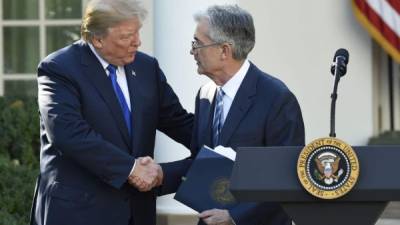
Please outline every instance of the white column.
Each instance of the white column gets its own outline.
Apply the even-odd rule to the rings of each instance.
[[[197,74],[197,68],[193,58],[189,53],[191,47],[191,43],[196,25],[193,18],[193,14],[198,11],[206,9],[209,6],[215,4],[235,4],[237,0],[204,0],[200,1],[190,0],[154,0],[154,54],[159,61],[160,65],[166,76],[169,83],[173,88],[180,99],[184,107],[189,111],[194,112],[194,103],[196,94],[200,86],[209,81],[205,76]],[[189,150],[178,144],[172,141],[167,137],[159,132],[157,136],[155,157],[158,162],[166,162],[184,158],[189,155]],[[172,195],[159,198],[157,205],[158,213],[179,214],[194,214],[195,212],[172,199]]]
[[[140,47],[140,51],[142,51],[148,54],[153,55],[154,55],[154,17],[155,19],[154,13],[154,9],[153,4],[154,4],[153,0],[142,0],[143,6],[147,9],[148,13],[147,17],[146,18],[143,22],[141,31],[140,32],[142,43]]]

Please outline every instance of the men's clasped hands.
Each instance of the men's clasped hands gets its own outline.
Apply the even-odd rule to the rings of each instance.
[[[133,170],[128,178],[128,183],[133,186],[137,188],[139,191],[144,192],[149,191],[153,188],[161,185],[163,180],[163,172],[161,166],[154,161],[151,157],[147,156],[145,157],[140,157],[135,160],[135,165]]]

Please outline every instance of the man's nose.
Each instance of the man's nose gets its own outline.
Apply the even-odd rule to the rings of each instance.
[[[196,51],[196,49],[192,47],[190,50],[190,54],[193,55],[195,55]]]
[[[136,34],[132,40],[131,45],[132,46],[137,47],[141,46],[141,39],[139,34],[137,34],[137,36]]]

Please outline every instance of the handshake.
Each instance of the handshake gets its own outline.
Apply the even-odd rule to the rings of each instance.
[[[137,188],[141,192],[149,191],[153,188],[162,184],[163,178],[163,172],[161,166],[154,161],[151,157],[147,156],[145,157],[141,157],[135,160],[135,165],[133,170],[128,178],[128,183],[133,186]]]

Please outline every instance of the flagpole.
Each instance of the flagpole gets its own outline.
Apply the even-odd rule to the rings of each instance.
[[[389,99],[389,104],[390,122],[390,131],[394,131],[394,97],[393,93],[394,89],[393,84],[393,62],[392,58],[388,53],[388,73]]]

